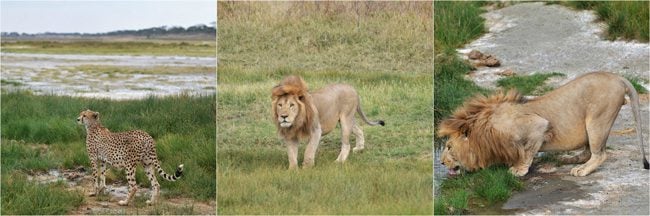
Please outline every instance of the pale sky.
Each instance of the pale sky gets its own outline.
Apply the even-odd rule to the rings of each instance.
[[[35,33],[51,32],[62,33],[100,33],[121,30],[134,30],[153,27],[165,26],[178,26],[187,27],[198,24],[209,25],[216,20],[216,0],[188,1],[66,1],[14,1],[0,0],[0,31],[4,32]]]

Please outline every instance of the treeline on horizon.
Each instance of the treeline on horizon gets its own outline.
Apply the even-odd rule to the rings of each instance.
[[[48,32],[31,34],[27,33],[9,32],[2,32],[0,33],[2,37],[27,37],[50,36],[144,36],[148,37],[152,36],[169,35],[181,35],[185,34],[189,35],[196,34],[205,34],[216,35],[216,26],[215,22],[211,22],[210,26],[203,24],[194,25],[186,28],[179,26],[167,26],[153,27],[144,29],[134,30],[120,30],[102,33],[62,33]]]

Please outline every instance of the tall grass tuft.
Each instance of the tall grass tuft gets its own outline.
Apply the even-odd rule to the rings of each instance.
[[[61,182],[50,184],[41,184],[29,181],[25,175],[19,172],[6,172],[3,166],[2,183],[2,195],[1,200],[2,206],[0,214],[5,215],[48,215],[65,214],[84,203],[84,195],[79,192],[66,190],[66,183]]]
[[[611,40],[615,40],[621,38],[629,40],[637,40],[643,42],[648,42],[650,38],[650,2],[646,1],[568,1],[560,3],[577,9],[594,10],[598,16],[600,20],[605,22],[608,26],[606,37]]]

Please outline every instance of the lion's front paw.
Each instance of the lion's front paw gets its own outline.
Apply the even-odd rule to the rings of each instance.
[[[118,202],[119,205],[124,206],[128,205],[128,200],[122,200]]]
[[[509,171],[514,175],[518,177],[520,177],[526,175],[528,171],[528,167],[510,167]]]
[[[571,170],[571,175],[578,177],[582,177],[588,175],[589,173],[586,169],[585,170],[583,165],[576,167]]]

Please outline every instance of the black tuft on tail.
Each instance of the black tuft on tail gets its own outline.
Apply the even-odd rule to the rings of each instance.
[[[650,165],[646,159],[645,158],[643,162],[644,164],[644,169],[650,169]]]
[[[183,169],[182,166],[178,166],[176,171],[175,174],[176,177],[181,177],[183,173]]]
[[[381,126],[385,126],[385,122],[383,120],[379,120],[378,122]]]

